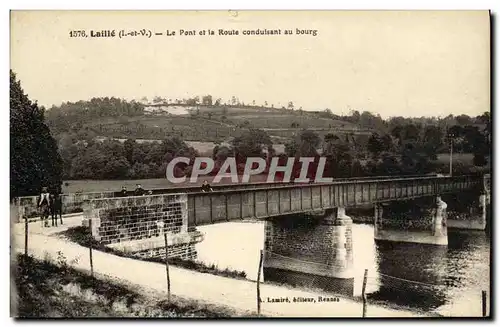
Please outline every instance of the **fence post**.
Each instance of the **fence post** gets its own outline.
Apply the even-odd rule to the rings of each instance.
[[[362,317],[366,317],[366,289],[367,279],[368,269],[365,269],[363,282],[362,289],[362,294],[363,312]]]
[[[28,217],[25,217],[25,249],[24,254],[27,259],[28,253]]]
[[[170,280],[169,272],[168,253],[168,246],[167,233],[165,229],[163,229],[164,238],[165,246],[165,262],[166,270],[167,284],[167,288],[168,302],[172,301],[171,300]]]
[[[260,293],[260,275],[262,267],[263,255],[263,250],[260,250],[260,255],[258,272],[257,279],[257,313],[260,317],[261,306]]]
[[[90,260],[91,276],[94,277],[93,260],[93,256],[92,245],[93,241],[92,232],[92,218],[89,218],[89,250]]]
[[[482,293],[482,316],[485,317],[487,316],[487,302],[486,304],[487,299],[486,295],[486,291],[483,290]]]

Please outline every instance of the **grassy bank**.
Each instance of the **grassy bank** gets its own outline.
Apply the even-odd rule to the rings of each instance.
[[[144,261],[164,263],[164,259],[160,258],[144,258],[136,257],[128,253],[113,249],[106,246],[100,242],[93,239],[90,234],[88,228],[81,226],[70,228],[60,233],[59,235],[64,237],[73,242],[85,247],[89,247],[91,243],[94,250],[95,249],[104,252],[111,253],[118,256],[131,258]],[[177,258],[169,258],[169,264],[183,268],[205,273],[239,279],[246,279],[246,272],[233,270],[227,268],[221,269],[217,266],[213,264],[209,265],[199,262]]]
[[[15,283],[11,299],[13,309],[11,315],[21,318],[50,317],[71,317],[75,318],[94,317],[142,317],[171,318],[189,318],[204,317],[219,318],[241,316],[245,315],[229,308],[204,304],[199,302],[180,298],[173,296],[171,303],[155,294],[148,294],[142,290],[99,276],[95,278],[67,266],[62,258],[58,258],[58,266],[47,260],[39,260],[19,254],[12,266],[12,279]]]

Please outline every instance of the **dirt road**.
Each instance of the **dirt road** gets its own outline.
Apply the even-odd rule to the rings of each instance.
[[[256,311],[256,283],[251,281],[233,279],[197,272],[170,266],[170,273],[172,294],[182,297],[193,299],[220,305],[225,305],[241,312]],[[348,299],[340,298],[338,302],[318,302],[318,296],[327,297],[331,295],[261,283],[262,314],[267,316],[286,317],[362,317],[362,304]],[[48,255],[56,262],[58,257],[64,256],[67,263],[78,269],[90,271],[89,249],[55,236],[56,233],[73,226],[79,225],[82,217],[73,217],[65,220],[65,226],[50,228],[41,228],[39,223],[30,223],[29,230],[29,254],[41,259]],[[158,290],[166,289],[165,265],[125,258],[102,252],[94,251],[93,256],[94,269],[98,273],[120,279],[135,285]],[[416,313],[391,309],[372,305],[368,305],[367,316],[372,317],[417,317]],[[24,252],[24,224],[15,224],[13,230],[13,241],[12,250],[18,252]],[[293,298],[312,298],[316,302],[293,302]],[[268,302],[268,298],[285,298],[291,302]]]

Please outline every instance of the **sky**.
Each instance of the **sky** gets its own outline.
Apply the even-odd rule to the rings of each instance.
[[[128,11],[116,12],[82,11],[12,11],[11,16],[11,67],[17,75],[30,98],[47,107],[69,101],[87,100],[93,97],[113,96],[128,99],[158,96],[174,99],[210,94],[225,101],[234,95],[246,103],[262,104],[266,101],[280,107],[291,102],[305,110],[323,110],[328,108],[337,114],[348,114],[351,110],[370,111],[385,118],[393,116],[446,116],[450,114],[478,115],[490,109],[490,24],[488,11],[337,11],[281,12],[231,11],[208,12]],[[164,34],[150,38],[139,36],[98,38],[90,37],[91,31],[114,30],[139,31],[143,29]],[[281,29],[281,35],[247,36],[241,32],[256,29]],[[86,31],[88,38],[70,37],[70,31]],[[218,29],[239,31],[239,35],[218,35]],[[296,35],[297,30],[316,30],[316,36],[309,34]],[[181,30],[196,30],[196,35],[179,35]],[[210,28],[216,35],[199,35],[200,30],[207,33]],[[176,36],[165,36],[167,31],[176,32]],[[293,35],[284,35],[284,30],[293,30]]]

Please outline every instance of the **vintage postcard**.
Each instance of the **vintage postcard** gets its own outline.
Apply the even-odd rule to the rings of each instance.
[[[96,318],[272,318],[279,317],[341,318],[402,317],[406,318],[491,317],[491,208],[490,11],[33,11],[13,10],[10,14],[10,192],[11,233],[11,316],[19,318]]]

